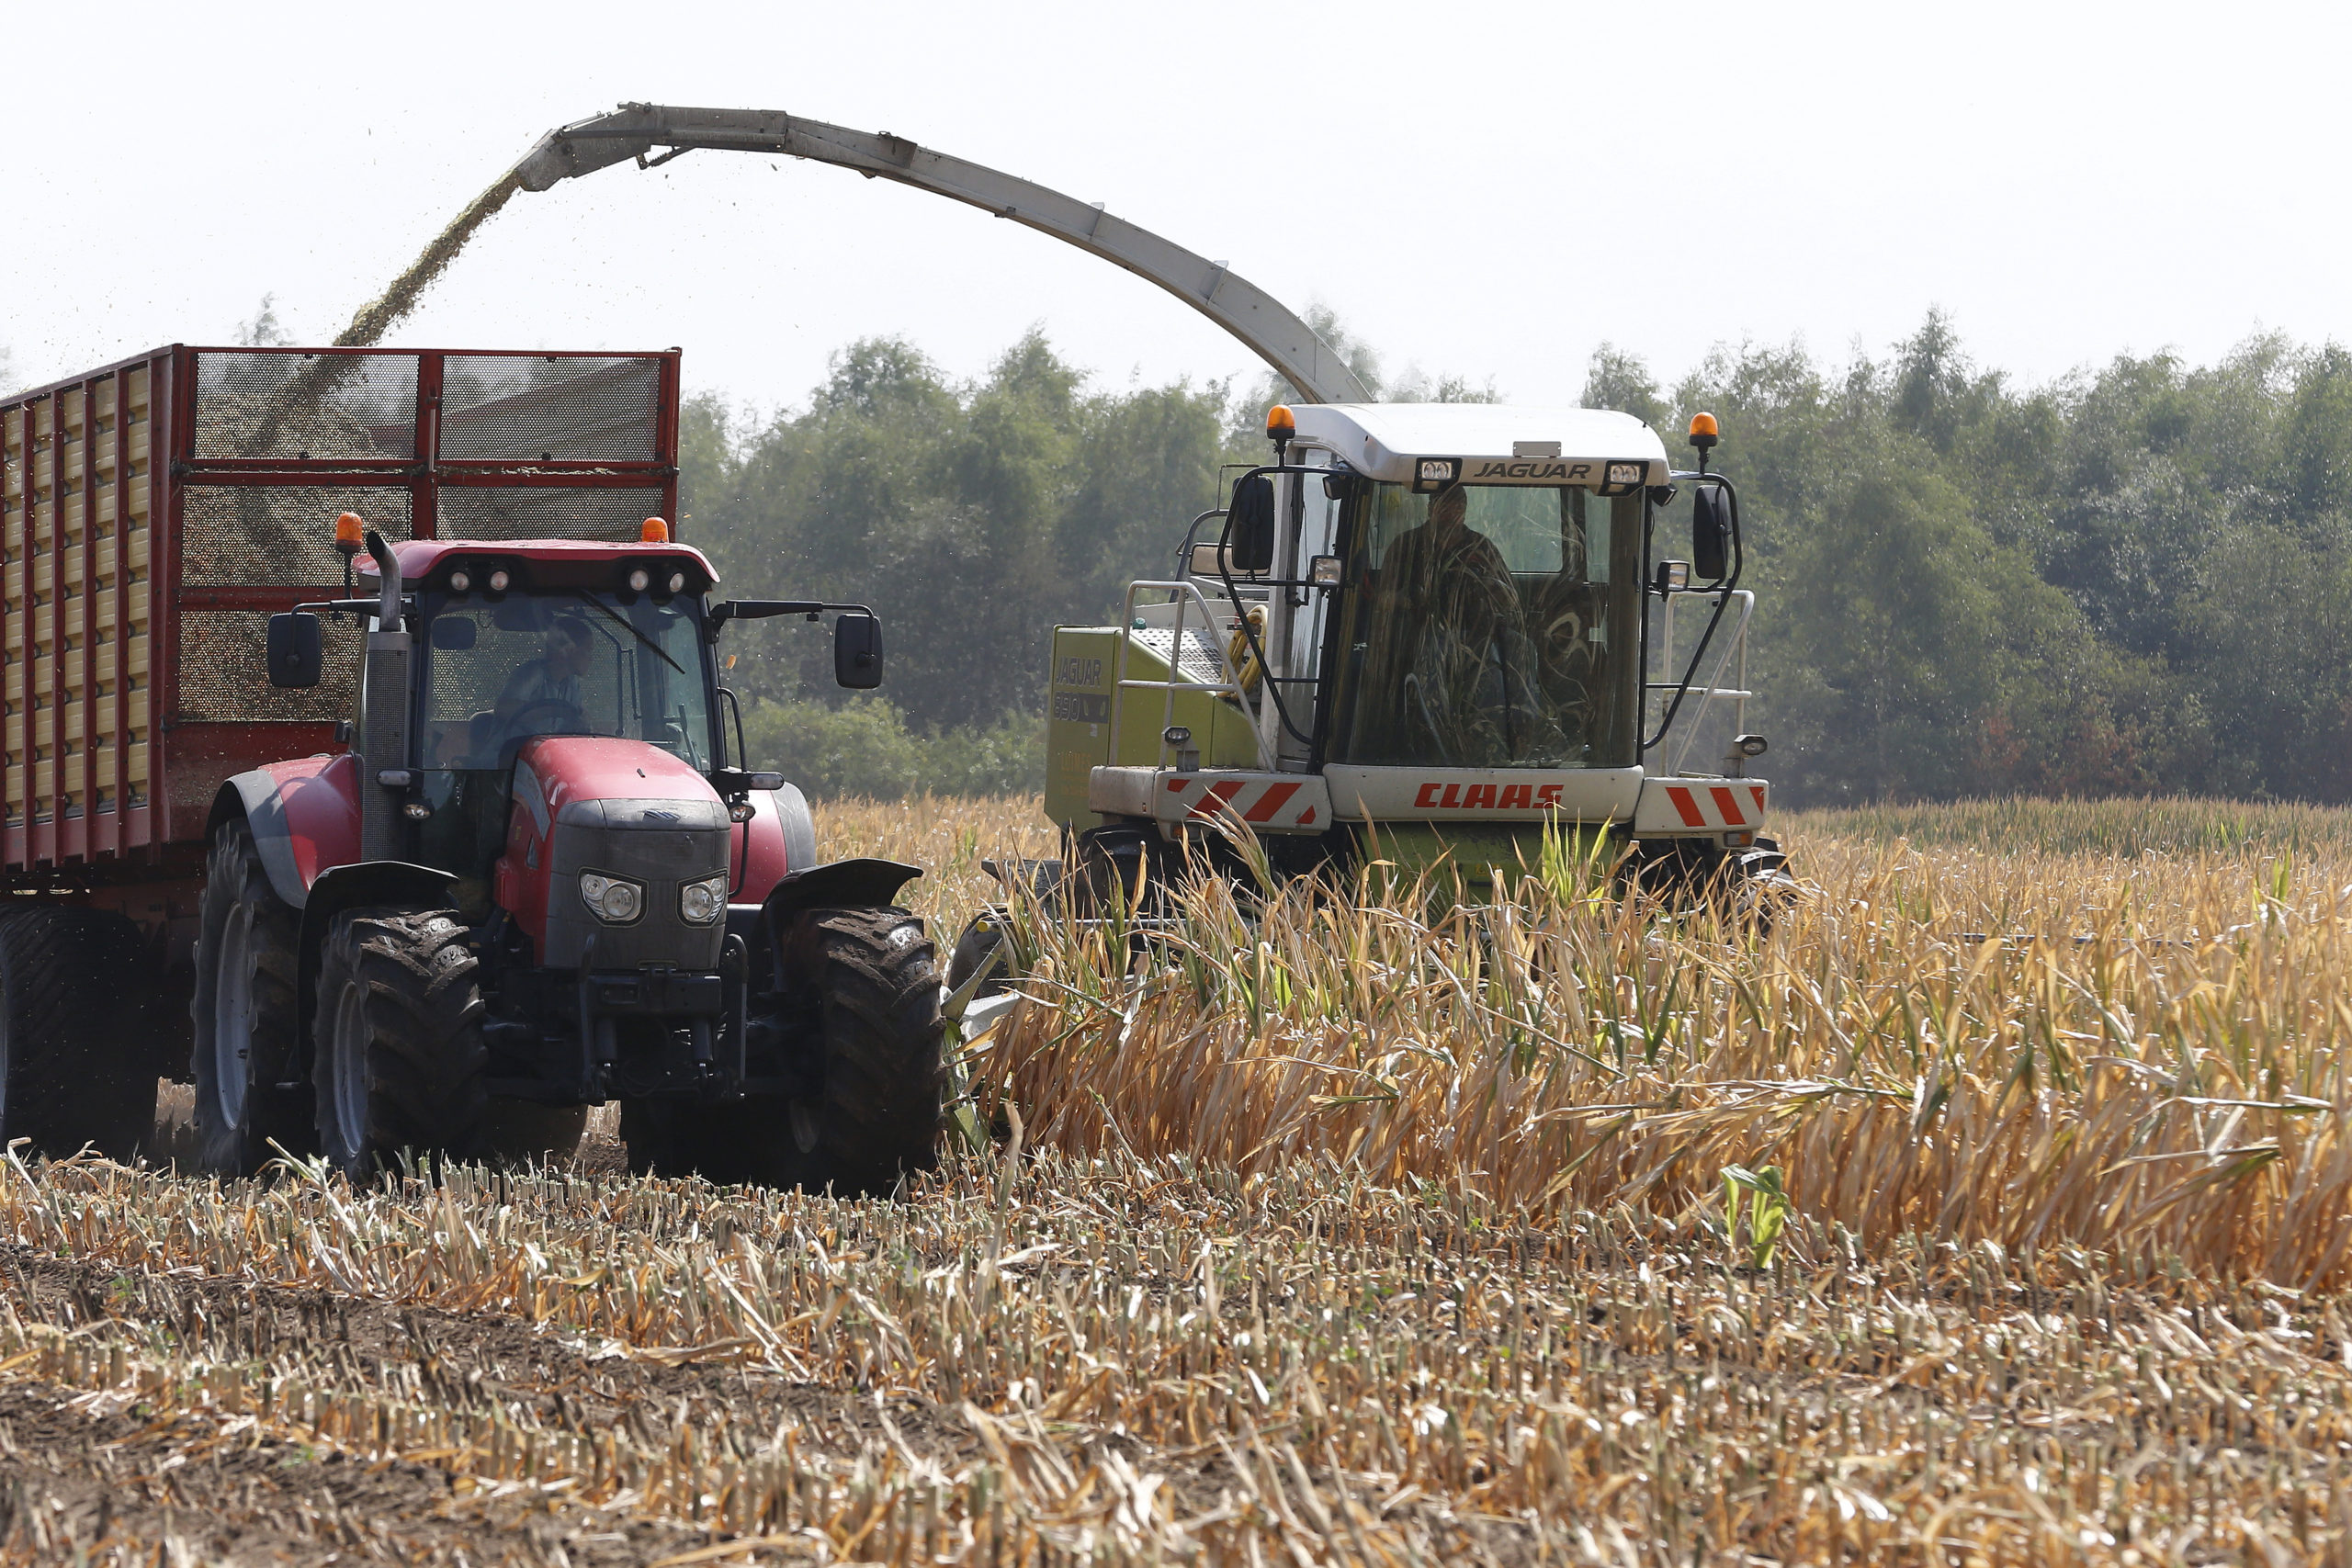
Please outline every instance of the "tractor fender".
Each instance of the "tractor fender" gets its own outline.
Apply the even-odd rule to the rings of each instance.
[[[729,828],[732,900],[740,905],[760,905],[787,874],[810,869],[817,862],[813,823],[806,799],[797,788],[787,784],[774,792],[752,790],[747,797],[752,814],[749,819]]]
[[[218,792],[207,822],[207,839],[232,817],[243,814],[275,894],[292,909],[303,910],[320,876],[331,868],[346,865],[357,858],[359,842],[359,765],[356,758],[347,753],[281,761],[233,776]]]
[[[812,908],[890,906],[904,885],[923,874],[921,868],[880,858],[856,858],[826,863],[786,875],[767,897],[762,913],[771,931],[781,931],[797,913]]]
[[[297,1058],[306,1072],[309,1060],[321,953],[327,932],[336,917],[349,908],[377,904],[433,908],[453,904],[457,874],[433,867],[390,860],[334,865],[320,873],[311,883],[301,910],[299,943]]]

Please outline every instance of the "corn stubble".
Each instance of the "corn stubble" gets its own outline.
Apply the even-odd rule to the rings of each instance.
[[[2346,1313],[2345,952],[2352,864],[2340,838],[2104,857],[1965,839],[1923,850],[1799,822],[1792,834],[1810,888],[1765,934],[1594,897],[1586,869],[1557,854],[1498,907],[1456,911],[1409,887],[1356,906],[1287,896],[1261,917],[1204,892],[1159,942],[1034,928],[1034,994],[969,1051],[976,1097],[1019,1136],[964,1153],[892,1203],[542,1171],[356,1190],[306,1170],[227,1186],[91,1161],[0,1169],[0,1242],[117,1283],[60,1303],[0,1258],[0,1366],[195,1446],[268,1438],[374,1463],[403,1457],[447,1472],[460,1492],[662,1521],[694,1561],[1058,1562],[2345,1562],[2352,1348]],[[885,851],[936,867],[920,896],[943,924],[984,901],[978,854],[1045,849],[1023,803],[944,802],[827,811],[828,852]],[[435,1356],[357,1357],[324,1307],[293,1329],[156,1297],[186,1281],[230,1282],[254,1296],[528,1326],[540,1360],[484,1381]],[[0,1495],[0,1557],[154,1562],[167,1548],[118,1523],[107,1542]],[[467,1561],[556,1561],[557,1547],[519,1534],[478,1543]],[[625,1369],[675,1391],[600,1417]]]

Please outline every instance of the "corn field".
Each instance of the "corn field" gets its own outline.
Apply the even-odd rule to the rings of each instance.
[[[1825,815],[1785,824],[1804,887],[1766,927],[1611,897],[1597,867],[1561,848],[1466,905],[1450,883],[1291,890],[1259,908],[1207,887],[1140,937],[1014,907],[1029,978],[963,1045],[972,1138],[893,1201],[864,1201],[607,1174],[610,1159],[354,1189],[300,1163],[232,1185],[93,1159],[0,1164],[0,1562],[1203,1563],[2307,1562],[2352,1561],[2352,1327],[2347,1327],[2346,939],[2352,918],[2352,815],[2172,803]],[[884,852],[934,868],[910,893],[944,938],[997,892],[978,861],[1052,852],[1026,801],[833,807],[819,821],[827,853]]]

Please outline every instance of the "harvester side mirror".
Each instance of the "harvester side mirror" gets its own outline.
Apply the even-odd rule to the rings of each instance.
[[[850,612],[840,615],[835,622],[835,671],[837,683],[845,689],[868,690],[880,686],[883,676],[883,649],[881,622],[870,614]]]
[[[1701,581],[1718,581],[1727,574],[1729,536],[1728,502],[1720,487],[1702,484],[1693,491],[1691,567],[1694,577]]]
[[[1270,570],[1273,562],[1276,524],[1273,485],[1269,476],[1259,474],[1246,477],[1236,484],[1227,524],[1227,536],[1231,543],[1232,567],[1236,572],[1259,573]]]
[[[269,682],[278,688],[311,688],[318,685],[322,675],[323,653],[322,625],[316,614],[297,611],[274,614],[267,623],[266,655]]]

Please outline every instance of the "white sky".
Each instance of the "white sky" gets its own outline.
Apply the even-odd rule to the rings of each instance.
[[[0,336],[24,385],[171,341],[227,343],[266,289],[300,340],[324,342],[462,206],[550,127],[633,100],[776,109],[910,139],[1094,201],[1238,271],[1295,307],[1327,301],[1396,368],[1490,378],[1512,402],[1572,401],[1597,342],[1637,350],[1668,379],[1722,341],[1801,339],[1827,359],[1885,347],[1940,303],[1978,360],[2033,378],[2165,345],[2205,361],[2257,329],[2352,339],[2335,62],[2352,35],[2345,6],[1655,5],[1085,4],[317,6],[11,7],[0,198]],[[510,204],[390,341],[427,346],[684,347],[688,386],[768,406],[801,401],[833,350],[864,334],[904,334],[956,374],[975,374],[1033,322],[1106,384],[1256,374],[1247,352],[1164,293],[1053,240],[939,198],[809,164],[699,152],[650,175],[625,164]]]

